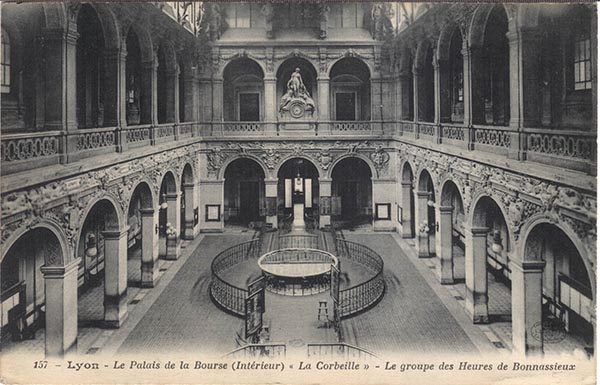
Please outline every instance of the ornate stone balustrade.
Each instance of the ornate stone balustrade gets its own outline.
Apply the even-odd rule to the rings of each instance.
[[[223,136],[239,136],[258,135],[262,135],[264,130],[263,123],[259,122],[226,122],[221,125],[221,132]]]
[[[442,127],[442,140],[451,140],[456,141],[465,142],[468,137],[468,128],[463,126],[456,125],[452,125],[444,124]]]
[[[92,150],[96,150],[109,147],[114,147],[116,143],[115,138],[115,128],[102,128],[100,129],[92,129],[78,130],[75,135],[77,139],[76,144],[76,151]]]
[[[330,134],[335,135],[372,135],[372,126],[371,122],[365,121],[336,121],[329,124],[329,130]]]
[[[474,126],[472,139],[476,150],[481,145],[489,147],[491,151],[503,154],[507,154],[507,150],[511,148],[511,131],[508,127],[486,126]]]
[[[151,126],[148,125],[144,126],[137,126],[129,127],[125,128],[126,136],[126,141],[129,145],[133,145],[142,143],[147,142],[151,139]]]
[[[175,125],[171,123],[167,123],[169,124],[162,124],[158,125],[155,129],[157,139],[161,139],[164,141],[168,141],[168,138],[175,139]]]
[[[0,147],[2,162],[15,162],[33,159],[56,156],[60,153],[60,149],[59,145],[61,133],[53,131],[53,132],[32,133],[9,135],[2,135]]]

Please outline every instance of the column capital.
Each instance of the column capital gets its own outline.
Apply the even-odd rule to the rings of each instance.
[[[438,206],[439,212],[442,213],[452,213],[454,208],[451,206]]]
[[[263,80],[265,83],[268,82],[276,82],[277,80],[277,78],[273,76],[265,76],[263,79]]]
[[[60,266],[41,266],[40,269],[45,279],[62,279],[66,275],[74,271],[78,270],[82,258],[77,258],[67,264]]]
[[[320,75],[317,77],[317,81],[320,82],[329,82],[330,79],[329,76],[325,75]]]
[[[106,230],[101,232],[101,233],[105,239],[113,240],[117,240],[123,237],[123,236],[127,236],[128,231],[130,227],[131,226],[127,225],[121,229],[115,230]]]
[[[523,261],[517,260],[511,260],[510,263],[511,269],[516,269],[524,273],[542,273],[545,267],[546,261],[540,260],[527,260]]]
[[[431,196],[430,195],[430,192],[426,191],[416,191],[416,194],[418,198],[422,198]]]
[[[156,211],[152,208],[148,208],[144,209],[139,209],[140,214],[143,216],[153,216],[155,212]]]
[[[184,188],[194,188],[195,186],[196,185],[192,182],[193,183],[183,183],[182,186]]]
[[[468,230],[474,237],[487,237],[487,236],[489,232],[489,228],[485,227],[472,227],[472,228]]]
[[[165,194],[165,198],[168,200],[171,199],[171,200],[179,198],[181,194],[180,192],[170,192]]]
[[[412,189],[412,182],[410,181],[401,181],[401,185],[404,187],[411,187]]]

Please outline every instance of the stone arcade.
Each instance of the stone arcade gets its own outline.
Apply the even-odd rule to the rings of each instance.
[[[360,295],[346,303],[334,321],[337,334],[356,319],[384,327],[389,350],[403,350],[401,339],[420,334],[399,331],[428,324],[428,317],[401,324],[397,314],[388,314],[402,297],[394,282],[405,269],[399,263],[430,267],[448,298],[420,298],[424,304],[453,301],[466,308],[469,326],[486,324],[500,337],[487,345],[529,355],[578,349],[594,355],[596,289],[596,200],[597,10],[591,5],[371,3],[18,3],[2,2],[2,121],[1,282],[2,340],[7,352],[41,349],[49,356],[98,351],[92,337],[104,328],[119,328],[129,322],[130,312],[184,256],[214,280],[212,285],[201,286],[196,317],[207,314],[236,329],[245,294],[230,298],[235,283],[214,284],[216,254],[245,240],[240,249],[259,258],[292,228],[341,258],[342,291],[360,287]],[[234,351],[235,332],[224,337],[203,329],[204,338],[219,338],[227,351]],[[553,321],[566,342],[554,343],[542,331]],[[300,341],[309,352],[324,351],[325,341]],[[211,255],[193,254],[199,237]],[[251,274],[227,278],[244,288]],[[394,239],[392,251],[383,241],[362,245],[365,239]],[[287,312],[277,307],[270,330],[277,334],[276,318]],[[197,287],[191,282],[170,281],[163,294],[180,284]],[[233,315],[222,312],[209,299],[209,293]],[[448,315],[453,325],[463,323],[465,315]],[[290,199],[297,178],[302,198]],[[465,346],[476,339],[464,331]],[[363,349],[336,340],[345,349]],[[431,295],[429,286],[414,295]],[[233,271],[221,264],[223,277]],[[370,280],[356,284],[366,273]],[[280,351],[274,343],[269,354]]]

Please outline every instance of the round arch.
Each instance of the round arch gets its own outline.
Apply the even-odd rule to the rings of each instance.
[[[302,159],[310,163],[316,170],[318,174],[319,178],[323,178],[323,171],[315,161],[315,160],[305,155],[291,154],[286,156],[279,160],[279,161],[274,169],[274,175],[278,175],[283,165],[287,162],[295,158]]]
[[[124,41],[131,30],[134,34],[137,39],[140,51],[140,58],[142,63],[153,62],[154,58],[154,54],[153,41],[147,28],[139,24],[134,22],[129,27],[126,34],[124,32],[122,41]]]
[[[105,203],[109,205],[109,207],[113,209],[108,211],[109,216],[108,221],[110,225],[112,225],[111,229],[118,230],[122,229],[124,226],[124,221],[123,214],[119,208],[118,199],[109,193],[106,193],[88,203],[88,204],[81,217],[77,232],[76,243],[78,243],[84,229],[85,223],[90,213],[97,205]]]
[[[180,178],[182,183],[185,184],[190,184],[194,183],[195,179],[194,172],[193,168],[189,162],[185,162],[183,166],[182,171],[181,178]]]
[[[224,78],[227,70],[232,64],[241,61],[246,61],[250,62],[254,65],[261,70],[263,79],[267,71],[263,62],[249,55],[244,56],[240,55],[231,59],[224,65],[220,69],[218,75],[219,78],[222,79]]]
[[[165,68],[166,71],[174,71],[178,69],[178,60],[176,52],[172,42],[164,38],[158,45],[157,55],[160,59],[161,55],[164,60]]]
[[[45,28],[49,29],[53,29],[65,31],[68,29],[67,22],[66,5],[63,3],[46,3],[46,2],[42,4],[44,13]]]
[[[424,68],[426,64],[426,60],[428,55],[428,49],[432,49],[431,44],[428,39],[422,39],[418,44],[414,60],[414,67],[418,69]]]
[[[413,170],[415,169],[415,166],[411,164],[410,160],[406,160],[402,163],[401,170],[402,170],[401,179],[402,182],[410,182],[412,183],[414,179],[414,174]]]
[[[31,226],[23,227],[18,231],[12,234],[2,248],[2,253],[0,257],[0,262],[2,262],[14,245],[24,236],[33,231],[40,229],[46,230],[53,234],[60,247],[60,253],[58,253],[61,259],[56,261],[46,260],[45,261],[46,266],[61,266],[69,264],[72,258],[69,245],[66,239],[67,239],[61,226],[53,222],[45,219]]]
[[[429,187],[431,187],[432,198],[435,199],[436,195],[437,185],[432,173],[424,167],[423,167],[418,170],[417,177],[416,181],[417,181],[416,185],[418,191],[429,191]],[[428,181],[431,181],[431,186],[428,185]]]
[[[263,162],[259,157],[251,154],[246,154],[243,156],[238,156],[232,157],[224,161],[220,169],[219,168],[218,179],[223,181],[225,178],[225,173],[230,164],[237,160],[242,159],[247,159],[251,160],[255,162],[259,165],[263,172],[265,179],[269,177],[269,170]]]
[[[159,190],[160,188],[161,190],[164,183],[166,189],[165,193],[174,193],[178,191],[178,187],[180,184],[178,180],[178,174],[173,169],[169,168],[163,172],[160,178]]]
[[[350,60],[354,61],[360,65],[361,65],[366,69],[368,73],[369,79],[373,77],[373,69],[369,63],[361,58],[349,55],[345,55],[332,61],[328,64],[327,71],[327,76],[331,78],[331,73],[335,66],[339,63],[345,60]]]
[[[508,27],[509,31],[514,28],[505,5],[501,4],[480,4],[475,11],[471,20],[468,39],[470,47],[483,47],[486,29],[490,15],[495,7],[499,7],[503,10],[507,20],[508,20]]]
[[[469,213],[465,213],[468,217],[466,224],[468,228],[479,227],[486,227],[484,222],[482,223],[484,217],[477,218],[476,214],[481,213],[478,211],[478,207],[480,208],[481,201],[485,199],[489,199],[497,206],[500,211],[502,215],[502,219],[507,226],[507,231],[509,238],[509,244],[514,248],[516,244],[515,236],[514,235],[507,219],[508,218],[508,214],[505,207],[502,203],[496,196],[488,194],[484,192],[478,192],[474,194],[470,208]]]
[[[459,33],[462,41],[464,37],[461,30],[455,22],[449,22],[443,29],[439,37],[437,47],[436,57],[438,61],[444,61],[449,60],[452,40],[455,33]]]
[[[327,178],[332,179],[333,171],[338,164],[342,161],[346,159],[352,158],[356,158],[361,160],[365,162],[371,172],[371,180],[376,179],[377,175],[377,171],[369,158],[365,155],[356,153],[346,154],[336,158],[332,162],[330,166],[327,174]]]
[[[528,260],[526,253],[527,241],[531,234],[539,225],[546,224],[553,226],[564,233],[567,238],[571,241],[579,254],[586,268],[587,272],[592,288],[596,288],[596,280],[594,271],[594,267],[586,256],[588,256],[590,252],[581,239],[570,226],[560,221],[557,221],[543,214],[538,214],[529,218],[520,230],[519,242],[516,248],[518,253],[517,255],[522,257],[523,260]],[[593,289],[594,302],[595,300],[596,294]]]
[[[318,99],[317,88],[317,82],[318,72],[314,63],[309,59],[302,56],[295,56],[284,59],[278,66],[276,71],[277,87],[276,93],[278,98],[282,96],[287,89],[287,83],[291,75],[295,68],[299,68],[304,83],[309,93],[314,100]]]
[[[450,205],[451,196],[453,192],[457,192],[464,209],[464,200],[461,192],[462,190],[462,185],[457,181],[451,178],[446,178],[440,184],[438,202],[440,202],[440,205],[446,206]]]
[[[156,207],[156,203],[155,195],[152,188],[150,183],[145,180],[141,180],[131,189],[131,193],[128,200],[128,207],[130,207],[132,200],[138,192],[141,196],[141,209],[153,209]]]

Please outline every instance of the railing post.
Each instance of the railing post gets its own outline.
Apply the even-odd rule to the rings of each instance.
[[[473,151],[474,150],[475,136],[475,128],[470,124],[467,128],[467,148],[469,151]]]
[[[121,153],[127,150],[128,146],[127,145],[127,130],[125,130],[121,127],[117,127],[115,130],[116,147],[116,151]]]
[[[509,133],[510,141],[510,147],[508,151],[508,159],[514,159],[524,161],[527,159],[526,149],[527,151],[527,144],[526,142],[527,138],[526,134],[521,131],[513,131]]]
[[[151,146],[155,146],[156,144],[156,126],[153,124],[152,124],[149,129],[150,137],[150,142]]]
[[[180,124],[176,123],[174,123],[173,128],[174,135],[174,139],[175,141],[179,140],[180,136]]]
[[[437,124],[436,127],[436,136],[437,134],[436,142],[437,144],[441,144],[443,140],[443,128],[441,124]]]

